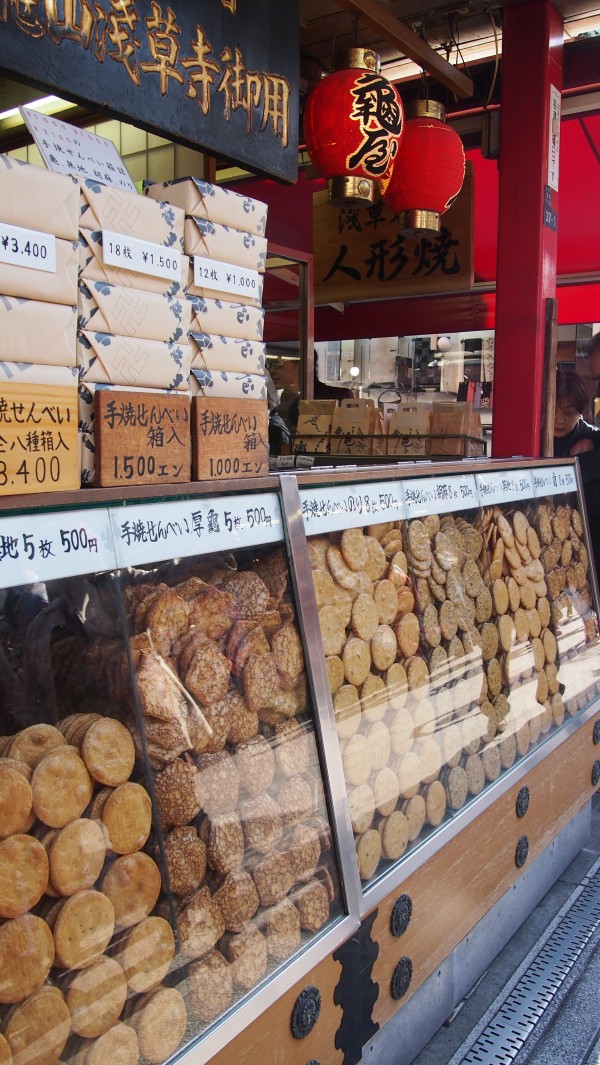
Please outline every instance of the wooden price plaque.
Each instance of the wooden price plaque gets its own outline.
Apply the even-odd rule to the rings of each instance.
[[[76,385],[70,386],[24,384],[14,381],[0,384],[0,496],[75,489],[80,487],[78,447],[78,405]]]
[[[192,424],[193,475],[195,480],[209,480],[260,476],[268,474],[268,409],[266,401],[258,400],[195,396],[192,401]]]
[[[158,393],[123,390],[98,389],[94,396],[95,412],[94,428],[95,432],[96,484],[103,487],[113,486],[188,482],[191,478],[191,448],[190,397],[185,393]]]

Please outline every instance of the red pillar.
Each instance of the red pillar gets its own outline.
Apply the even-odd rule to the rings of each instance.
[[[558,159],[549,167],[553,88],[560,91],[562,84],[563,17],[548,0],[527,0],[504,8],[500,141],[497,282],[492,453],[495,458],[519,455],[539,457],[540,452],[546,299],[556,296],[556,217],[558,193],[550,188],[558,168]]]

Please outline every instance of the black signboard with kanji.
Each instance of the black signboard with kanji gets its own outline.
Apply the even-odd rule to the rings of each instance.
[[[213,0],[172,0],[172,6],[157,0],[0,0],[0,71],[81,104],[108,108],[111,114],[160,135],[290,181],[297,180],[299,55],[298,0]]]

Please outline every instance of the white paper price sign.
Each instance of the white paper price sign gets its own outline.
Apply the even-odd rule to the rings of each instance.
[[[262,290],[262,276],[256,271],[201,257],[194,255],[194,284],[198,287],[215,290],[242,298],[247,297],[260,298]]]
[[[208,554],[214,552],[283,541],[283,530],[278,497],[270,492],[249,496],[203,497],[190,500],[148,504],[114,508],[110,512],[119,566],[136,565],[180,557]]]
[[[474,475],[459,475],[445,477],[435,476],[427,478],[411,479],[403,482],[403,492],[407,516],[413,518],[435,513],[446,513],[458,511],[478,506],[478,500]]]
[[[80,178],[95,179],[104,184],[138,193],[135,186],[114,144],[108,139],[22,105],[19,110],[48,169]]]
[[[577,483],[574,465],[565,465],[563,466],[551,466],[533,469],[533,480],[536,497],[573,492],[577,492]]]
[[[0,520],[0,585],[4,587],[41,582],[92,572],[115,569],[116,557],[108,510],[95,509],[43,514],[32,513],[6,517]]]
[[[477,485],[479,493],[479,499],[481,507],[510,502],[525,502],[534,498],[533,479],[530,470],[509,470],[497,472],[493,471],[477,474]]]
[[[0,222],[0,262],[17,266],[24,266],[53,274],[56,270],[56,238],[52,235]]]
[[[399,482],[390,481],[356,485],[334,485],[321,488],[300,489],[302,512],[307,535],[336,531],[383,522],[403,519],[406,514]]]
[[[133,270],[137,272],[178,281],[181,275],[181,251],[124,235],[110,230],[102,229],[102,244],[103,260],[105,264]]]

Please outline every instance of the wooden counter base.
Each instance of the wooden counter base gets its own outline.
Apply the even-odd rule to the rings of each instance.
[[[592,770],[600,751],[593,741],[594,722],[592,718],[405,881],[364,919],[359,933],[304,978],[211,1060],[211,1065],[306,1065],[358,1065],[363,1047],[466,936],[590,799],[597,787],[592,782]],[[294,1005],[305,988],[315,986],[321,995],[321,1007],[314,1027],[302,1040],[293,1036],[290,1023]],[[393,935],[390,929],[391,912],[400,895],[411,899],[402,909],[409,925],[401,935]],[[529,790],[529,806],[523,817],[517,816],[517,796],[525,784]],[[522,867],[516,861],[518,847]]]

